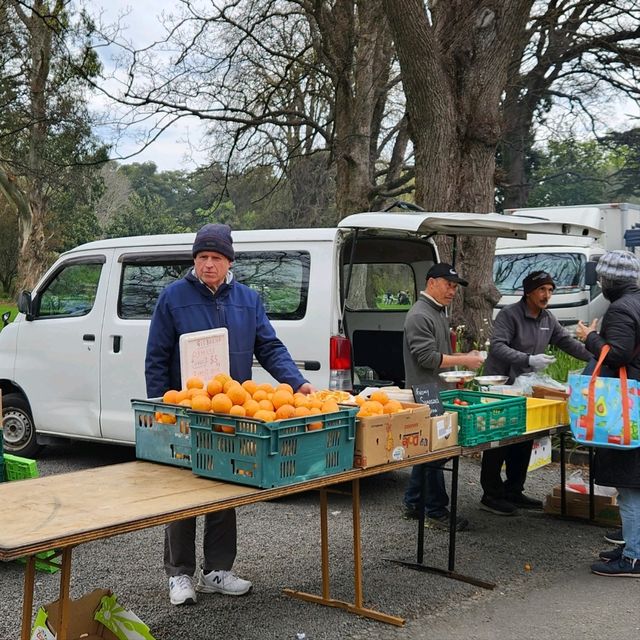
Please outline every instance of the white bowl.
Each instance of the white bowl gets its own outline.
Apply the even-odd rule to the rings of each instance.
[[[467,382],[475,378],[475,371],[456,371],[452,370],[439,373],[439,377],[448,383]]]
[[[475,380],[478,384],[482,386],[486,386],[501,385],[506,383],[508,379],[508,376],[502,375],[485,375],[483,376],[476,376]]]

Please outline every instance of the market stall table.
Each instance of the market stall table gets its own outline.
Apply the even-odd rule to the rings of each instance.
[[[72,549],[77,545],[217,511],[251,504],[310,490],[320,490],[321,529],[322,595],[314,595],[287,589],[285,593],[293,597],[334,607],[391,624],[403,625],[404,619],[363,607],[360,531],[360,479],[420,463],[447,458],[457,459],[461,452],[459,446],[365,469],[356,469],[295,484],[269,489],[260,489],[197,477],[188,470],[141,461],[112,465],[75,472],[15,482],[0,484],[0,560],[10,560],[26,556],[21,640],[29,640],[33,606],[35,571],[35,554],[55,547],[62,550],[60,582],[60,622],[58,640],[67,640],[68,610]],[[352,482],[353,541],[354,553],[354,604],[332,599],[329,587],[327,493],[331,485]]]

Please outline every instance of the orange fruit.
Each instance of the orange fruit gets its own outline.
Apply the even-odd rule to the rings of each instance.
[[[314,408],[318,409],[318,410],[322,407],[323,401],[318,398],[313,397],[309,399],[309,408],[313,409]]]
[[[354,399],[356,404],[360,406],[362,406],[366,400],[363,396],[359,395],[356,395]]]
[[[166,403],[173,404],[177,404],[178,402],[178,396],[179,392],[176,390],[169,390],[164,393],[163,398],[163,402]]]
[[[262,389],[257,389],[252,395],[253,399],[259,402],[259,401],[267,399],[267,394],[266,390]]]
[[[257,389],[257,383],[250,379],[241,383],[241,385],[251,396]]]
[[[290,405],[294,405],[294,399],[292,393],[285,389],[281,389],[274,392],[271,401],[273,405],[276,410],[280,407],[286,404]]]
[[[380,402],[376,401],[370,401],[363,402],[362,408],[366,411],[371,415],[379,415],[383,414],[383,406]]]
[[[231,379],[230,375],[223,372],[219,372],[221,373],[216,374],[213,376],[216,380],[220,381],[220,383],[224,385],[224,383]]]
[[[195,395],[192,399],[191,404],[192,409],[198,411],[210,411],[211,407],[211,401],[206,393],[204,394]]]
[[[223,393],[227,393],[229,389],[233,386],[241,386],[239,382],[233,379],[230,379],[223,383]]]
[[[287,383],[281,383],[277,385],[275,390],[285,390],[292,394],[294,393],[292,386]]]
[[[230,415],[240,417],[244,417],[248,414],[246,414],[246,409],[241,405],[240,405],[234,404],[229,411]]]
[[[310,405],[309,406],[309,401],[306,396],[302,395],[301,393],[299,397],[294,397],[294,407],[303,407],[308,409]]]
[[[233,403],[227,395],[223,393],[219,393],[214,396],[211,400],[211,411],[218,413],[228,413],[233,405]]]
[[[294,416],[297,417],[303,417],[309,415],[310,415],[310,410],[305,406],[299,406],[295,408],[294,412]]]
[[[274,407],[271,401],[266,399],[265,399],[258,402],[260,409],[269,411],[273,412],[274,411]]]
[[[383,407],[383,413],[388,414],[395,413],[403,410],[402,404],[396,400],[389,400]]]
[[[262,383],[257,385],[257,389],[262,389],[266,391],[268,393],[273,393],[274,389],[272,385],[269,383]]]
[[[321,409],[320,407],[322,413],[328,413],[340,411],[337,403],[333,400],[327,400],[322,404]]]
[[[234,405],[243,405],[248,398],[248,394],[245,390],[240,384],[236,384],[231,386],[226,392],[226,395],[230,398]]]
[[[249,397],[243,405],[247,416],[252,417],[260,408],[259,403],[251,398]]]
[[[192,388],[187,390],[187,397],[192,399],[195,397],[200,395],[209,398],[209,395],[206,389],[202,388]]]
[[[204,382],[201,377],[196,376],[192,376],[187,379],[186,384],[186,389],[200,388],[201,390],[205,386]]]
[[[222,432],[231,434],[235,433],[235,427],[227,425],[220,425],[220,429]]]
[[[274,412],[261,409],[254,414],[253,418],[265,421],[266,422],[270,422],[274,421],[275,417],[275,413]]]
[[[389,400],[388,395],[383,391],[379,390],[371,393],[369,400],[378,402],[382,405],[385,405]]]
[[[321,412],[320,408],[316,407],[310,407],[309,410],[309,415],[320,415],[321,413]]]
[[[185,398],[179,402],[179,405],[190,407],[191,407],[191,399],[189,398]]]
[[[290,404],[284,404],[277,408],[276,413],[276,419],[278,420],[283,419],[287,419],[295,416],[295,407]]]
[[[208,393],[212,397],[222,392],[223,386],[221,382],[215,378],[212,378],[207,384],[206,388]]]
[[[174,415],[166,414],[162,413],[159,421],[162,423],[169,424],[175,424],[176,422],[176,416]]]
[[[176,404],[180,404],[181,401],[187,398],[188,398],[188,390],[186,389],[181,389],[181,390],[177,392],[176,403]]]

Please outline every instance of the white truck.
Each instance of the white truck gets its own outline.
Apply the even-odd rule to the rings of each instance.
[[[556,286],[549,308],[562,324],[569,327],[576,325],[579,320],[587,323],[596,318],[601,318],[608,305],[596,280],[595,264],[606,251],[620,249],[635,251],[635,246],[640,246],[640,205],[624,203],[608,203],[588,205],[509,209],[505,212],[525,217],[537,217],[560,222],[581,222],[585,227],[599,229],[602,235],[598,238],[591,235],[580,237],[530,234],[524,241],[501,237],[497,240],[493,271],[495,283],[502,296],[494,312],[494,317],[501,308],[518,301],[523,294],[522,283],[525,276],[536,270],[548,271],[554,279]]]

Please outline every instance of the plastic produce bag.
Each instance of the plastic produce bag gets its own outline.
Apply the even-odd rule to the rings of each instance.
[[[568,390],[568,386],[555,380],[548,375],[539,373],[532,372],[530,373],[522,374],[515,379],[513,386],[521,388],[525,395],[532,395],[534,386],[543,386],[549,388],[556,389],[560,391],[567,392]]]
[[[587,481],[586,483],[580,470],[576,470],[569,475],[566,482],[566,489],[573,492],[585,494],[589,494],[589,486]],[[617,490],[613,487],[599,486],[601,485],[594,484],[594,495],[610,497],[617,495]]]

